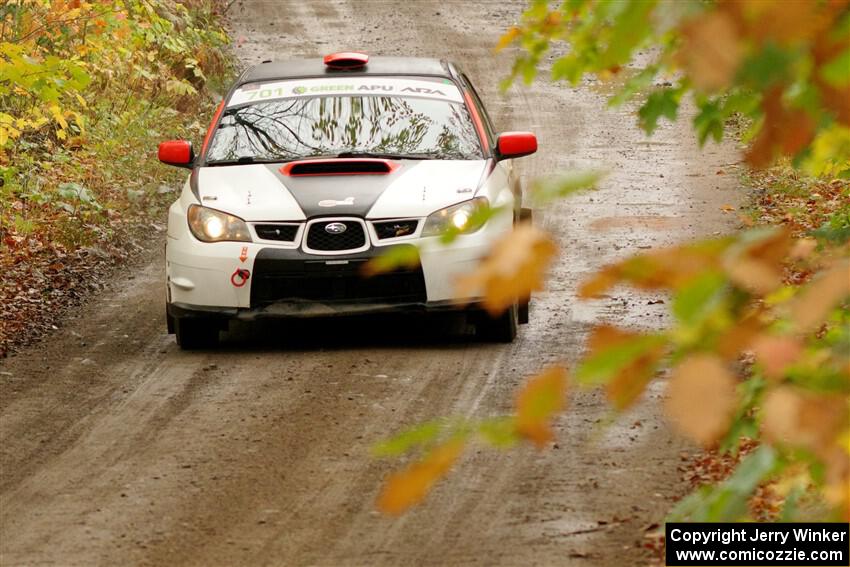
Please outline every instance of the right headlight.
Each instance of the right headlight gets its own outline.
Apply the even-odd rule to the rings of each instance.
[[[193,235],[198,239],[204,242],[237,241],[252,242],[248,227],[244,220],[220,211],[197,205],[190,205],[187,214],[189,227]]]
[[[464,234],[474,232],[481,228],[486,221],[481,213],[489,207],[488,199],[484,197],[478,197],[434,212],[427,218],[423,229],[422,236],[432,236],[445,234],[449,232],[455,232],[459,234]]]

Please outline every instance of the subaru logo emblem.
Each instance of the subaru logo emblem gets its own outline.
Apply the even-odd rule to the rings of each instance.
[[[335,235],[344,233],[347,229],[347,226],[343,223],[337,222],[328,223],[325,227],[325,231],[330,234],[334,234]]]

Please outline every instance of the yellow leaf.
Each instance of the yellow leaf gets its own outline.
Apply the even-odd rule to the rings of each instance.
[[[377,500],[377,508],[386,515],[399,515],[423,501],[438,480],[445,475],[460,455],[464,447],[464,439],[453,439],[435,448],[422,460],[414,463],[404,470],[392,474],[387,478],[382,491]]]
[[[797,331],[804,332],[813,330],[823,322],[833,308],[850,294],[850,262],[841,261],[806,287],[803,291],[791,304],[791,317],[796,324]]]
[[[9,139],[8,132],[5,127],[0,127],[0,147],[1,147],[5,146]]]
[[[516,430],[519,435],[531,441],[539,448],[543,448],[547,442],[551,441],[554,437],[551,427],[551,421],[554,416],[565,408],[567,399],[567,370],[560,366],[554,366],[531,378],[517,394],[515,405],[516,411]]]
[[[667,391],[666,409],[668,414],[680,430],[689,437],[705,446],[713,444],[728,430],[737,404],[735,388],[736,382],[734,377],[719,357],[707,354],[696,354],[688,357],[674,368]]]
[[[545,273],[557,251],[557,247],[546,233],[528,223],[522,223],[495,243],[488,257],[482,261],[473,273],[459,279],[457,283],[458,293],[462,296],[483,296],[484,308],[493,315],[499,314],[517,301],[528,298],[532,291],[542,290]]]
[[[49,110],[54,119],[60,126],[64,130],[68,128],[67,122],[60,109],[57,105],[50,105]]]

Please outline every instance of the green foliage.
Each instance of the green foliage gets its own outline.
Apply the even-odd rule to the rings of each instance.
[[[850,171],[846,151],[840,154],[830,151],[839,139],[845,144],[850,137],[850,109],[845,102],[850,99],[850,10],[841,4],[794,2],[658,2],[651,0],[568,0],[553,8],[547,0],[534,0],[519,23],[505,34],[497,47],[518,46],[513,68],[503,87],[518,79],[531,84],[553,47],[560,53],[551,63],[551,79],[577,85],[588,74],[605,80],[629,67],[630,76],[609,102],[616,105],[640,98],[639,123],[648,134],[656,130],[660,117],[675,120],[685,94],[691,94],[697,110],[694,125],[700,142],[723,139],[726,121],[735,113],[753,122],[756,140],[747,155],[748,163],[761,168],[780,154],[794,156],[812,173],[819,174],[829,168]],[[640,51],[649,51],[650,61],[634,57]],[[651,91],[659,81],[669,86]]]
[[[819,228],[813,232],[813,236],[824,242],[832,244],[843,244],[850,241],[850,210],[842,210],[834,213],[830,219]]]
[[[73,246],[107,238],[113,233],[104,226],[159,213],[167,197],[158,192],[163,183],[173,183],[180,176],[164,170],[150,157],[158,141],[179,136],[198,137],[204,126],[194,116],[208,114],[213,103],[209,92],[219,87],[232,68],[224,49],[228,39],[218,20],[214,0],[179,3],[160,0],[121,0],[104,4],[74,0],[12,0],[0,6],[0,201],[0,238],[11,244],[24,244],[19,235]]]

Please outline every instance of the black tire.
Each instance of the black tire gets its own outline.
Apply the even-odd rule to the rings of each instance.
[[[530,299],[519,304],[518,309],[518,324],[529,324],[529,309]]]
[[[516,303],[500,315],[494,318],[483,312],[476,326],[477,335],[484,340],[489,342],[506,343],[511,343],[516,338],[519,321],[519,308]]]
[[[168,311],[168,307],[166,303],[166,314],[167,334],[175,334],[175,319]]]
[[[219,326],[213,322],[202,319],[182,318],[175,320],[175,329],[176,341],[182,350],[193,350],[210,348],[214,347],[218,344],[219,334]]]

